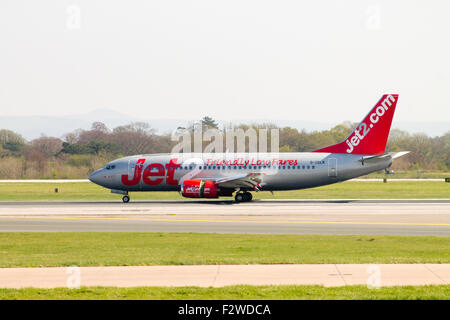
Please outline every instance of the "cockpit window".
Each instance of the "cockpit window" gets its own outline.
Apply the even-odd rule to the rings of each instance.
[[[105,169],[110,170],[111,169],[115,169],[116,165],[109,165],[109,164],[105,166]]]

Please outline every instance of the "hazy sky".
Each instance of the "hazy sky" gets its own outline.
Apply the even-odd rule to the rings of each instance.
[[[166,118],[199,118],[207,114],[217,119],[299,119],[330,122],[344,120],[359,121],[383,93],[400,93],[395,121],[450,121],[450,1],[368,1],[360,0],[296,1],[226,0],[178,1],[46,0],[0,0],[0,115],[64,115],[88,112],[100,108],[108,108],[149,119]]]

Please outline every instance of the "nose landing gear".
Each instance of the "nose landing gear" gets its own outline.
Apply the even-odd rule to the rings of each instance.
[[[235,201],[239,203],[240,202],[248,202],[252,200],[252,194],[249,192],[242,192],[244,193],[238,192],[235,196]]]
[[[130,197],[126,195],[124,196],[123,196],[122,200],[124,203],[128,203],[130,201]]]

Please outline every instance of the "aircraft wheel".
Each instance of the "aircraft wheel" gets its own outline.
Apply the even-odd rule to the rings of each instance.
[[[252,194],[249,192],[245,192],[244,195],[245,199],[244,201],[248,202],[252,201]]]
[[[245,201],[245,197],[246,198],[243,193],[237,193],[235,196],[235,201],[237,202],[241,202]]]
[[[130,200],[129,196],[123,196],[122,200],[124,203],[128,203]]]

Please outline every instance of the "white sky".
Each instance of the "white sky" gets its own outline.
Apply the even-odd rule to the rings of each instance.
[[[148,119],[167,118],[199,118],[207,114],[218,119],[298,119],[328,122],[344,120],[359,121],[383,93],[400,93],[395,121],[449,121],[450,112],[450,1],[377,1],[373,0],[321,1],[201,0],[151,1],[73,0],[0,0],[0,115],[63,115],[88,112],[98,108],[108,108]],[[77,10],[81,12],[77,25]]]

